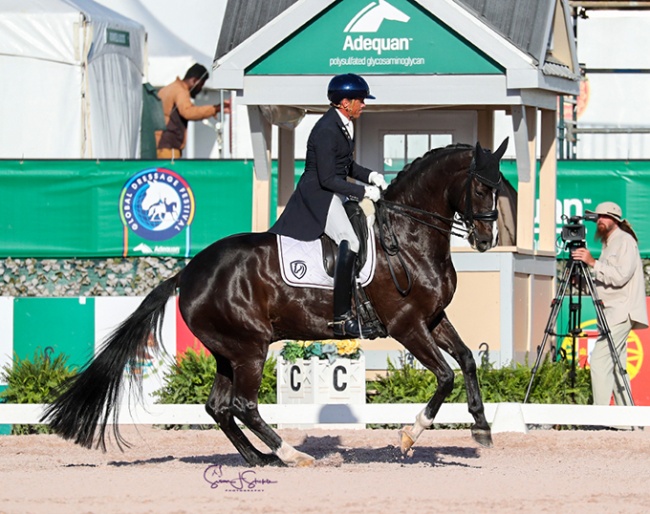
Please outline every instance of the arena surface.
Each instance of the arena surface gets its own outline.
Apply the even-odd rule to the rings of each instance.
[[[650,509],[650,489],[646,482],[650,460],[650,430],[629,432],[561,430],[533,430],[528,433],[495,433],[493,449],[479,448],[471,439],[469,430],[426,430],[408,457],[402,457],[397,447],[397,430],[366,430],[284,429],[279,431],[289,443],[318,458],[313,468],[248,468],[220,431],[167,431],[147,426],[126,426],[123,431],[133,446],[123,453],[113,447],[106,453],[82,448],[54,436],[0,436],[0,513],[185,513],[208,512],[275,513],[283,512],[406,513],[424,512],[465,513],[498,512],[502,514],[528,512],[615,513],[647,513]]]

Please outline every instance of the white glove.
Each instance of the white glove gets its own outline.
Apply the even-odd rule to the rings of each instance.
[[[380,198],[380,190],[378,187],[374,186],[365,186],[365,192],[364,197],[369,199],[374,202],[377,202]]]
[[[383,190],[387,190],[388,184],[385,179],[385,177],[381,174],[375,171],[374,171],[370,173],[369,178],[369,183],[379,187]]]

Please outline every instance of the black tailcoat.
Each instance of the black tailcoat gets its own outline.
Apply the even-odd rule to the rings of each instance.
[[[270,232],[306,241],[316,239],[323,234],[327,219],[328,212],[334,193],[338,193],[357,201],[363,198],[365,191],[364,186],[347,181],[348,176],[367,183],[371,170],[361,166],[353,160],[354,141],[350,138],[336,109],[332,106],[314,126],[308,139],[305,169],[296,189],[290,198],[283,212],[275,224],[270,228]]]

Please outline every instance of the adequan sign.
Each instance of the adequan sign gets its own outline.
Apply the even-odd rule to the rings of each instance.
[[[503,74],[503,68],[481,51],[417,4],[408,0],[341,0],[294,33],[286,40],[247,69],[246,75],[321,74],[356,73],[373,74]]]

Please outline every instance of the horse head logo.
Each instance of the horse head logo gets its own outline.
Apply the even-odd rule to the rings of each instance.
[[[140,243],[140,244],[134,247],[134,251],[136,251],[144,253],[149,254],[153,253],[153,250],[148,245],[144,243]]]
[[[378,31],[381,25],[384,20],[398,21],[404,23],[408,22],[410,17],[384,0],[380,0],[377,2],[371,2],[356,14],[344,29],[346,33],[350,32],[357,33],[362,32],[369,33],[373,33]]]
[[[290,262],[290,268],[293,275],[298,279],[302,279],[305,275],[307,271],[307,266],[305,262],[300,260]]]

